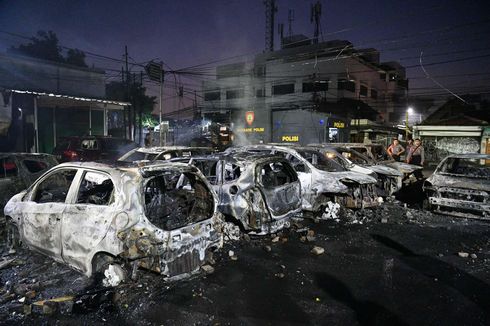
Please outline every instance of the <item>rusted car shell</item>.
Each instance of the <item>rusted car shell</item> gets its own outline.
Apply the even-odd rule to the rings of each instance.
[[[264,235],[277,232],[286,227],[290,226],[292,217],[301,217],[301,185],[294,170],[284,158],[259,155],[242,155],[238,154],[232,155],[224,155],[204,157],[194,157],[189,160],[190,164],[200,166],[208,162],[216,162],[217,177],[212,184],[219,197],[219,208],[222,213],[235,219],[249,233],[257,235]],[[285,168],[289,169],[295,180],[280,186],[268,187],[264,185],[258,170],[266,164],[282,163]],[[240,171],[239,175],[236,179],[226,182],[223,175],[227,165],[237,166]]]
[[[141,168],[117,168],[108,165],[95,163],[74,163],[62,163],[41,176],[35,184],[28,189],[14,196],[5,207],[4,212],[18,228],[21,239],[30,248],[65,263],[88,276],[92,276],[94,259],[99,255],[107,255],[132,266],[133,270],[143,267],[162,274],[168,278],[180,277],[196,271],[204,261],[207,251],[222,246],[222,236],[220,232],[221,216],[218,211],[216,195],[204,177],[195,167],[178,163],[165,163],[155,164]],[[163,230],[152,223],[145,214],[143,194],[143,186],[147,177],[167,172],[189,173],[207,187],[213,211],[210,218],[173,230]],[[65,202],[37,206],[38,214],[31,216],[36,209],[36,203],[31,201],[36,185],[53,173],[64,169],[77,169],[76,179],[88,171],[103,173],[111,178],[114,188],[114,201],[110,206],[82,205],[75,204],[76,194],[72,184]],[[53,232],[55,223],[61,223],[59,240]]]
[[[459,155],[451,155],[442,160],[432,175],[424,181],[423,188],[427,198],[429,208],[436,212],[460,217],[473,218],[490,219],[490,163],[490,155],[482,154],[463,154]],[[487,174],[483,176],[460,175],[442,172],[441,168],[448,159],[459,159],[467,159],[480,160],[485,163]]]

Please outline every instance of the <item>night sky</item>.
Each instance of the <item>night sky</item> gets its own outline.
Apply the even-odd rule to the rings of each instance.
[[[241,55],[251,55],[262,52],[264,48],[265,9],[262,0],[236,1],[215,0],[197,1],[97,1],[93,0],[77,1],[57,1],[53,0],[33,1],[16,0],[12,1],[0,0],[0,30],[31,36],[39,29],[56,31],[62,45],[121,59],[126,44],[129,48],[130,62],[140,63],[156,58],[163,60],[173,70]],[[396,60],[408,67],[407,74],[410,81],[410,96],[425,94],[441,97],[450,95],[425,77],[419,65],[420,52],[424,53],[423,60],[427,70],[435,79],[457,94],[480,92],[490,93],[490,22],[488,1],[403,1],[389,0],[367,1],[345,0],[324,0],[321,21],[323,40],[344,39],[351,41],[356,47],[374,47],[380,50],[382,61]],[[294,1],[278,0],[277,23],[284,22],[286,34],[288,29],[287,18],[289,9],[294,9],[293,33],[312,37],[314,27],[310,22],[310,6],[314,1]],[[175,83],[183,85],[188,90],[199,89],[201,80],[212,76],[200,76],[189,78],[177,77],[168,85],[165,93],[168,98],[175,96]],[[117,79],[121,66],[120,62],[88,56],[87,61],[97,67],[108,69],[110,79]],[[0,33],[0,51],[4,52],[10,45],[16,45],[24,40]],[[189,104],[192,96],[187,94],[187,100],[174,102],[169,106],[181,106]],[[139,66],[132,65],[132,72],[142,70]],[[244,56],[234,60],[247,60],[251,58]],[[276,29],[276,47],[280,44]],[[153,94],[156,86],[148,85]],[[202,71],[212,75],[213,69]],[[213,68],[217,62],[204,67]]]

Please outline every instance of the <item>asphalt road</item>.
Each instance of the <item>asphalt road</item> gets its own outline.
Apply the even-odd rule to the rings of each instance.
[[[47,324],[192,325],[277,325],[300,324],[323,325],[327,324],[342,325],[364,324],[391,325],[400,324],[423,325],[490,325],[490,224],[473,220],[453,219],[412,210],[411,220],[407,220],[404,208],[393,205],[373,217],[371,222],[348,224],[325,221],[319,223],[301,222],[315,232],[315,242],[301,242],[301,234],[292,229],[280,236],[280,241],[274,243],[271,237],[231,242],[215,257],[214,272],[208,275],[200,274],[190,279],[169,284],[162,281],[156,274],[144,273],[139,281],[107,290],[63,266],[39,255],[26,252],[17,254],[18,266],[0,270],[0,282],[3,297],[7,288],[13,289],[17,284],[55,280],[53,284],[41,287],[30,303],[43,298],[74,295],[73,304],[66,313],[58,306],[58,311],[46,316],[38,308],[26,315],[23,307],[30,302],[19,303],[20,295],[0,305],[0,320],[5,324]],[[320,246],[326,251],[318,256],[310,252],[313,246]],[[457,252],[476,253],[476,258],[461,258]],[[238,259],[233,261],[227,253],[232,249]],[[381,216],[390,216],[387,223],[380,223]]]

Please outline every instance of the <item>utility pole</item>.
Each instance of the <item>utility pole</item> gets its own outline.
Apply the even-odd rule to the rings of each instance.
[[[265,52],[270,52],[274,51],[274,28],[275,14],[277,11],[276,1],[274,0],[264,0],[264,4],[266,8],[265,15],[266,15],[266,19],[265,44]]]
[[[161,62],[160,65],[161,66],[160,73],[160,87],[159,92],[160,90],[159,98],[160,96],[159,107],[159,145],[162,146],[163,142],[163,130],[162,125],[163,105],[163,62]]]
[[[128,53],[127,44],[125,47],[125,59],[126,79],[126,97],[129,102],[130,100],[130,77],[128,63]],[[129,107],[128,110],[128,119],[129,139],[133,140],[132,134],[132,130],[131,111],[131,107]]]
[[[315,24],[314,34],[313,43],[316,44],[318,43],[320,19],[321,15],[321,5],[320,1],[318,1],[313,5],[311,7],[311,14],[310,21]]]

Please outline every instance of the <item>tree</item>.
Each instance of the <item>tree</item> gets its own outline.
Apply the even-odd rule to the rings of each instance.
[[[69,64],[82,67],[88,67],[86,63],[85,62],[85,54],[83,51],[76,49],[69,49],[67,53],[66,62],[68,64]]]
[[[65,63],[77,66],[86,67],[85,58],[85,54],[83,51],[76,49],[69,49],[66,58],[63,55],[62,47],[59,44],[58,36],[52,31],[45,32],[41,30],[37,32],[36,36],[30,38],[30,42],[26,44],[22,44],[17,47],[12,46],[8,51],[12,53],[24,55],[32,57],[56,62]]]

